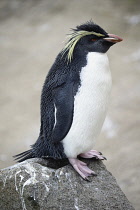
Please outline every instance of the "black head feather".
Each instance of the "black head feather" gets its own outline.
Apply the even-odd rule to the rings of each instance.
[[[86,31],[90,32],[94,31],[94,32],[102,34],[106,36],[107,36],[107,32],[102,28],[91,20],[89,21],[88,21],[85,23],[77,26],[76,29],[72,29],[75,31]]]

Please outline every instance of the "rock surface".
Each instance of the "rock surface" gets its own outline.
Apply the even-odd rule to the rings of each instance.
[[[1,170],[0,173],[0,210],[58,210],[60,209],[65,210],[108,210],[134,210],[134,209],[116,182],[115,178],[107,171],[105,166],[101,161],[85,160],[89,165],[90,168],[94,170],[97,174],[97,176],[91,177],[91,182],[84,181],[73,169],[70,165],[57,169],[51,169],[45,166],[47,160],[37,159],[31,159],[15,165]]]

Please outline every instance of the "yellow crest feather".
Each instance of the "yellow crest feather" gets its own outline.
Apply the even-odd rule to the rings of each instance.
[[[99,33],[86,31],[82,30],[84,31],[76,31],[69,35],[68,36],[69,40],[66,44],[62,51],[63,55],[67,52],[68,52],[67,57],[68,61],[71,62],[73,56],[73,52],[76,45],[79,40],[83,37],[89,35],[95,35],[99,37],[104,36],[104,35]]]

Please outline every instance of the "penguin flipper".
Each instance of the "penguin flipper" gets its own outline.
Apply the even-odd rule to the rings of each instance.
[[[71,82],[63,84],[63,86],[58,87],[53,91],[55,91],[54,96],[55,118],[55,122],[53,130],[52,129],[51,140],[55,143],[56,143],[62,140],[67,134],[71,126],[73,119],[74,100],[73,85],[73,84],[74,83]]]

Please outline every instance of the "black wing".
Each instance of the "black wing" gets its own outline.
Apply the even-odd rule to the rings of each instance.
[[[69,83],[63,85],[59,87],[54,90],[54,117],[55,119],[51,137],[51,140],[55,143],[61,141],[67,134],[70,129],[72,123],[73,117],[74,99],[74,93],[73,89],[74,87],[73,82],[69,82]]]
[[[36,142],[31,147],[32,149],[16,156],[20,162],[29,158],[40,157],[44,156],[51,157],[55,159],[59,159],[66,158],[66,154],[65,156],[64,151],[63,145],[59,142],[66,136],[70,129],[73,120],[74,98],[80,84],[80,80],[79,71],[77,71],[77,59],[75,64],[73,64],[73,68],[70,67],[60,53],[57,57],[46,78],[45,82],[43,86],[41,97],[41,122],[40,133],[38,138]]]

